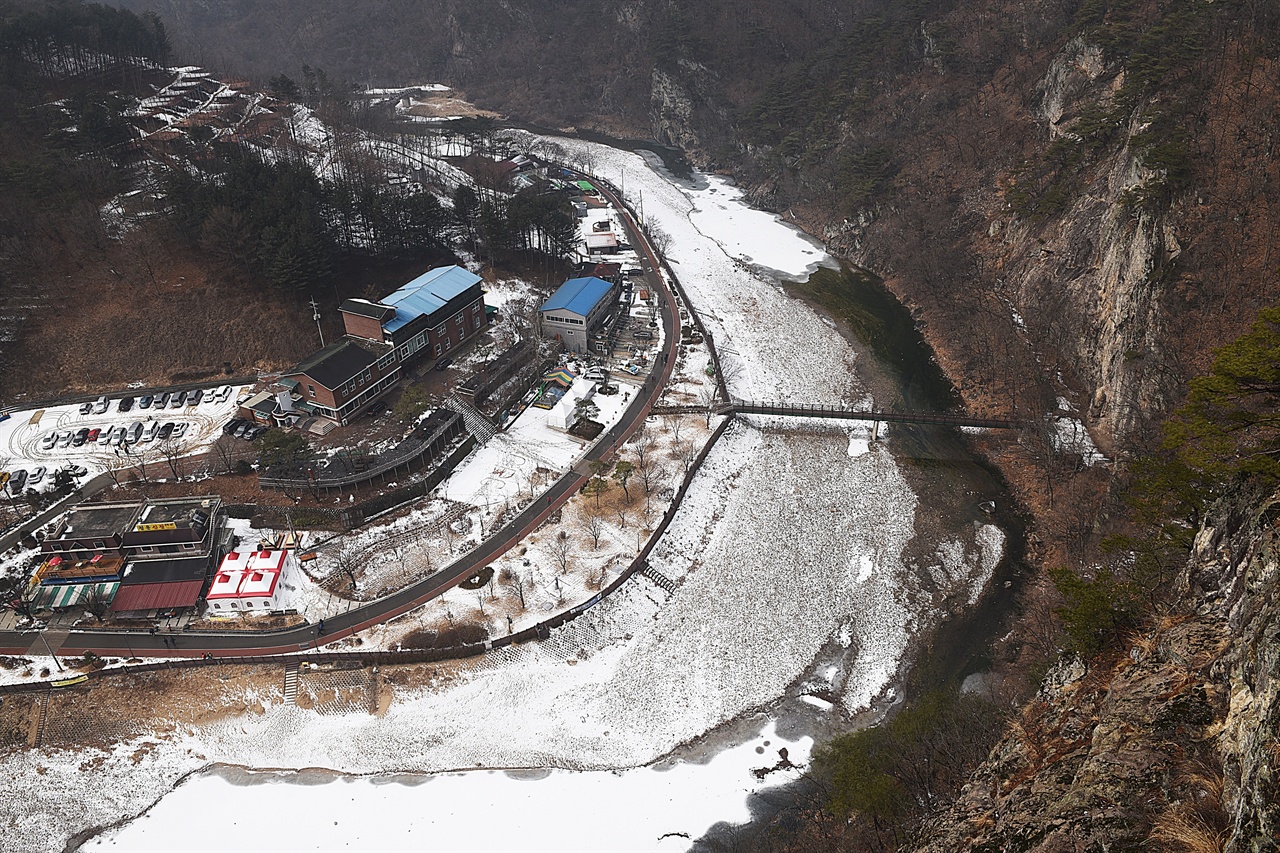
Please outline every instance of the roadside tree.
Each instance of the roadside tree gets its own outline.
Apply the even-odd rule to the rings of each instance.
[[[624,491],[627,503],[630,504],[631,500],[628,487],[629,480],[635,471],[635,465],[629,461],[623,460],[618,462],[612,475],[613,479],[617,481]]]
[[[594,506],[598,509],[600,505],[600,497],[608,491],[608,482],[603,477],[597,476],[593,476],[583,488],[583,494],[594,497]]]

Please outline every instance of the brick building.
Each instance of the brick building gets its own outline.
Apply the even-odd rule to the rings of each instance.
[[[296,391],[302,397],[298,408],[345,425],[366,405],[379,398],[397,383],[400,377],[400,367],[390,346],[375,347],[343,339],[324,348],[282,375],[282,381],[296,383]]]
[[[348,299],[340,306],[346,335],[391,346],[395,363],[403,363],[424,356],[440,358],[456,350],[488,325],[480,277],[461,267],[454,265],[432,269],[377,302],[361,299]]]

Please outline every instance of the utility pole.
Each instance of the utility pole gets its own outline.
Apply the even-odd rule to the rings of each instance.
[[[317,304],[313,296],[309,303],[309,304],[313,311],[313,319],[316,323],[320,338],[322,350],[325,345],[323,331],[320,322],[320,315]]]

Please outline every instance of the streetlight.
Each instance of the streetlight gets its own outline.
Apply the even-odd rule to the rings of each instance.
[[[44,645],[57,666],[58,669],[61,673],[65,671],[59,660],[47,642],[44,635],[44,631],[43,630],[38,633],[38,635],[41,641]]]

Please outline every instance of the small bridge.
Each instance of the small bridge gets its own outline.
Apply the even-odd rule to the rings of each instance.
[[[995,429],[1018,429],[1022,423],[1011,419],[973,417],[963,413],[941,412],[912,412],[860,410],[836,406],[775,402],[734,400],[729,403],[717,403],[710,407],[712,413],[718,415],[743,414],[819,418],[930,425],[961,426]],[[655,414],[705,414],[709,408],[704,405],[685,405],[681,406],[658,406],[651,411]]]

